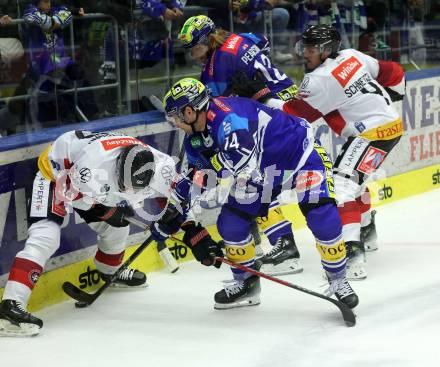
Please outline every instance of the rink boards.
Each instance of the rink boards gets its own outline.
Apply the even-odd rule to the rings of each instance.
[[[0,287],[4,285],[15,254],[23,248],[26,236],[27,223],[26,216],[26,202],[35,172],[35,163],[38,156],[48,143],[64,132],[73,129],[82,129],[96,131],[115,131],[138,137],[142,140],[176,157],[179,150],[179,135],[163,122],[163,116],[157,111],[129,116],[95,121],[90,123],[69,125],[60,128],[48,129],[43,132],[13,136],[0,139]],[[399,145],[391,154],[375,181],[369,183],[373,206],[379,206],[385,204],[440,187],[440,69],[407,73],[407,95],[403,103],[399,103],[405,127],[405,133]],[[46,271],[42,276],[31,297],[30,310],[36,310],[67,299],[61,290],[61,285],[66,279],[85,289],[96,288],[99,278],[91,259],[96,249],[94,245],[96,241],[94,233],[75,215],[71,214],[68,223],[62,232],[61,246],[46,266]],[[324,123],[316,123],[315,128],[315,135],[334,157],[342,145],[343,140],[335,136]],[[156,250],[156,245],[152,245],[143,253],[135,264],[137,268],[148,272],[161,269],[163,265]],[[295,229],[303,228],[306,224],[295,203],[283,207],[283,211],[293,223]],[[193,258],[188,249],[177,242],[169,241],[168,245],[174,257],[179,261],[186,261]],[[214,224],[219,206],[214,202],[205,202],[203,207],[212,209],[203,211],[203,220],[204,224]],[[130,244],[141,243],[146,234],[133,227],[130,233]],[[209,229],[217,239],[216,227],[211,225]],[[134,250],[134,246],[127,251],[127,256]],[[4,290],[0,288],[0,295]]]

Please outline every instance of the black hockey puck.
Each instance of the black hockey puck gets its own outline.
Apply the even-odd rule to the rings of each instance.
[[[76,301],[78,302],[75,302],[75,307],[78,308],[84,308],[88,306],[88,303],[80,301]]]

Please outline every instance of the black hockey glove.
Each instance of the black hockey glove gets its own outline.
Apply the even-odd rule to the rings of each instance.
[[[213,265],[217,268],[220,268],[221,262],[214,260],[214,257],[223,257],[223,253],[220,246],[213,240],[206,229],[200,224],[195,224],[194,222],[190,222],[190,223],[182,227],[186,233],[183,238],[183,242],[191,249],[193,254],[197,261],[204,265],[209,266]]]
[[[162,242],[166,240],[170,235],[175,233],[179,231],[182,224],[184,223],[186,216],[178,211],[178,210],[174,205],[170,203],[161,219],[156,222],[150,229],[151,233],[153,237],[156,242]]]
[[[269,88],[267,87],[265,82],[256,78],[250,80],[247,75],[241,71],[237,71],[229,80],[230,89],[232,93],[238,96],[250,98],[257,101],[261,103],[265,103],[268,99],[272,98],[272,94]]]
[[[384,88],[388,93],[390,97],[392,102],[394,102],[398,101],[403,100],[404,96],[404,95],[401,94],[388,87],[384,87]]]
[[[96,217],[114,227],[124,227],[129,225],[129,222],[123,218],[130,217],[134,217],[135,213],[132,207],[128,205],[124,206],[113,207],[109,207],[102,204],[95,204],[91,210]]]

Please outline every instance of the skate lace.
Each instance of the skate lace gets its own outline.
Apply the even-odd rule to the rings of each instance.
[[[135,271],[134,269],[126,268],[118,277],[118,279],[123,280],[130,280],[132,277]]]
[[[22,312],[23,312],[24,315],[28,315],[29,317],[31,315],[20,302],[16,302],[15,304],[18,309]]]
[[[234,295],[238,293],[243,289],[244,283],[243,281],[231,280],[233,281],[225,281],[224,288],[225,291],[227,296]]]
[[[329,297],[335,294],[336,294],[342,298],[352,294],[354,292],[353,291],[350,285],[346,279],[347,278],[344,278],[340,279],[336,279],[330,282],[329,287],[325,292],[325,295]]]
[[[273,247],[267,254],[268,255],[265,255],[269,257],[274,255],[280,251],[282,244],[282,240],[280,239],[282,238],[278,239],[276,243]]]

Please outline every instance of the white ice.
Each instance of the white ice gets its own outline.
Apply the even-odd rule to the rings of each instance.
[[[107,291],[91,308],[75,309],[72,301],[57,305],[37,313],[46,323],[38,337],[24,339],[16,338],[0,338],[0,366],[11,367],[39,366],[90,367],[98,366],[201,367],[319,367],[400,367],[439,367],[440,303],[440,225],[438,213],[440,206],[440,189],[379,208],[376,219],[380,241],[379,251],[368,254],[368,280],[351,283],[360,296],[360,305],[356,308],[357,324],[354,328],[346,328],[337,308],[330,303],[277,284],[262,280],[262,302],[260,306],[221,311],[213,310],[213,294],[221,288],[221,280],[231,278],[226,266],[219,270],[203,267],[196,263],[184,264],[175,275],[160,272],[149,275],[150,287],[142,290],[122,291]],[[302,230],[296,232],[296,240],[299,245],[305,270],[302,274],[284,277],[289,281],[317,290],[324,291],[319,259],[310,231]]]

